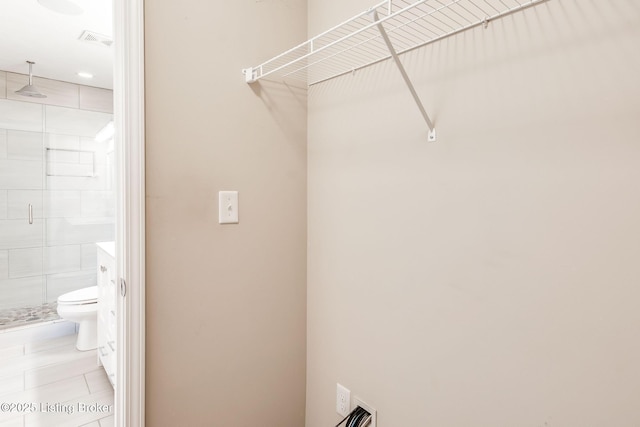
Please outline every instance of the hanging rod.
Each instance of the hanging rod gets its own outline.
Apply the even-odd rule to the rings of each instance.
[[[486,27],[493,20],[549,0],[385,0],[363,12],[304,42],[254,67],[243,69],[246,82],[251,83],[266,77],[297,80],[311,86],[391,58],[396,62],[430,130],[429,140],[435,140],[434,128],[398,58],[402,54],[482,24]]]

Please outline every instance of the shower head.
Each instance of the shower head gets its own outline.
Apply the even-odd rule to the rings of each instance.
[[[35,63],[31,61],[26,61],[29,65],[29,79],[28,84],[19,90],[15,91],[15,93],[24,96],[36,98],[46,98],[46,95],[42,94],[32,83],[32,65]]]

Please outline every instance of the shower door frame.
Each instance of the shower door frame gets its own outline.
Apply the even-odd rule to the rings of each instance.
[[[120,293],[118,297],[117,370],[115,398],[115,427],[141,427],[145,425],[145,175],[144,90],[144,0],[113,0],[114,55],[114,110],[116,165],[116,252],[117,276],[121,282]]]

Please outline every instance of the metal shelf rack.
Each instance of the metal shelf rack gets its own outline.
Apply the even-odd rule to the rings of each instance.
[[[267,77],[299,80],[311,86],[391,58],[395,61],[429,128],[429,141],[435,141],[435,129],[420,100],[399,58],[401,54],[479,25],[486,26],[493,20],[549,0],[385,0],[373,6],[367,10],[255,67],[242,70],[248,84]]]

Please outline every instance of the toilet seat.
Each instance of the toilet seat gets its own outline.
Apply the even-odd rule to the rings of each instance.
[[[84,288],[74,291],[66,293],[58,297],[58,305],[77,305],[92,304],[97,303],[98,293],[97,286],[93,286]]]

